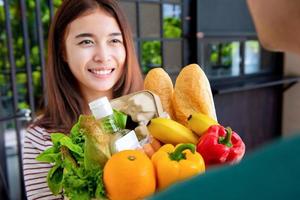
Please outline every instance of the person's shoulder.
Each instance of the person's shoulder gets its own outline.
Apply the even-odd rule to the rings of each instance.
[[[42,137],[47,140],[50,136],[50,133],[44,128],[43,127],[32,124],[31,125],[30,124],[26,130],[27,133],[32,134],[37,136]]]
[[[26,130],[24,141],[25,143],[29,143],[30,144],[36,148],[42,150],[44,150],[50,146],[52,146],[52,144],[50,136],[51,133],[46,130],[45,128],[32,124]]]
[[[41,126],[37,122],[41,120],[44,116],[42,115],[40,115],[36,117],[35,118],[32,122],[27,128],[27,130],[26,128],[27,133],[31,134],[40,135],[44,137],[46,138],[44,139],[48,139],[49,136],[50,138],[50,132],[48,130]]]

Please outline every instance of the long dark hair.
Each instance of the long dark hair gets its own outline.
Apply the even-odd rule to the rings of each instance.
[[[126,59],[124,71],[120,79],[113,89],[113,98],[131,93],[143,89],[143,81],[140,69],[136,56],[130,27],[123,12],[120,8],[116,0],[65,0],[57,11],[50,28],[48,43],[48,57],[46,69],[46,98],[47,102],[43,114],[33,125],[39,126],[51,131],[57,131],[68,132],[72,126],[77,120],[80,114],[87,109],[87,104],[81,94],[78,83],[76,79],[71,72],[66,62],[64,62],[63,56],[65,49],[65,36],[68,25],[74,20],[86,12],[100,7],[112,15],[116,20],[122,32],[126,53]]]

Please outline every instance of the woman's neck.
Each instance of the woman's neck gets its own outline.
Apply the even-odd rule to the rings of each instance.
[[[82,94],[86,102],[90,102],[102,97],[106,96],[109,100],[113,98],[113,94],[112,90],[104,91],[98,91],[90,92],[92,91],[81,90],[82,92]]]

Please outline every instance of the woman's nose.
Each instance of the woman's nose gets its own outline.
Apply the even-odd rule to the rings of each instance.
[[[107,62],[105,61],[109,60],[110,56],[109,49],[104,45],[99,44],[95,49],[94,56],[94,61],[97,62]]]

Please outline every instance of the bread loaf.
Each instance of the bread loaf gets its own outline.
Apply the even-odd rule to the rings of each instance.
[[[183,124],[186,124],[188,116],[195,112],[200,112],[216,120],[217,121],[216,113],[213,99],[210,85],[208,80],[205,74],[201,68],[196,64],[190,64],[182,69],[178,76],[176,80],[174,91],[173,100],[173,104],[175,116],[178,121]]]
[[[173,84],[171,79],[167,73],[161,68],[155,68],[151,70],[150,70],[146,76],[144,82],[144,88],[145,90],[149,90],[160,97],[161,102],[164,110],[165,111],[169,114],[172,119],[174,119],[173,108],[172,104],[173,88]]]

